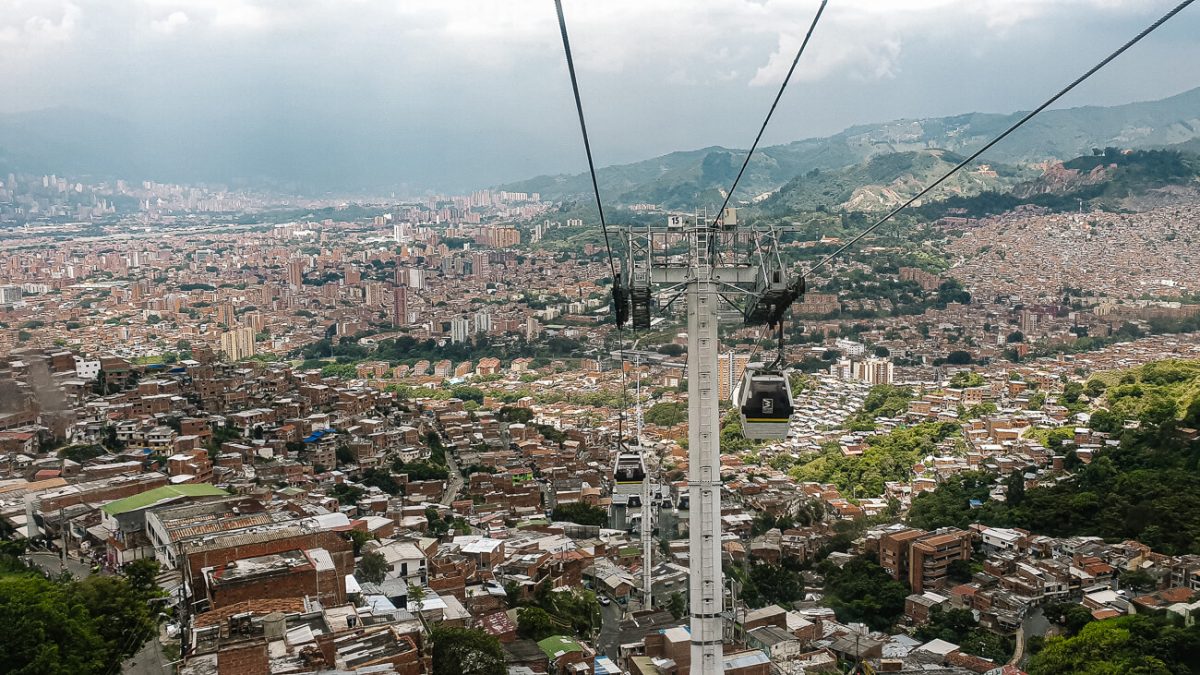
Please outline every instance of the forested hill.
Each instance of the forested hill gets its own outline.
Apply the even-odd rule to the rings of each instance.
[[[747,202],[813,170],[834,171],[860,164],[878,155],[939,149],[966,155],[1019,119],[1023,112],[1007,114],[974,113],[938,118],[910,119],[856,126],[831,136],[759,148],[738,190],[737,200]],[[1200,87],[1165,99],[1108,107],[1084,107],[1046,111],[989,152],[981,161],[1002,164],[1024,164],[1051,159],[1065,160],[1089,153],[1093,147],[1156,148],[1200,139]],[[671,208],[693,208],[720,201],[742,161],[746,150],[715,147],[676,152],[647,160],[601,168],[598,177],[604,198],[614,204],[656,203]],[[506,184],[500,189],[540,193],[544,198],[571,200],[588,196],[592,188],[586,173],[570,175],[547,175]]]
[[[1095,378],[1088,388],[1104,390],[1104,408],[1091,415],[1090,426],[1120,439],[1120,447],[1105,450],[1089,464],[1084,464],[1069,450],[1066,456],[1066,469],[1073,474],[1058,483],[1024,490],[1020,471],[1005,479],[983,472],[966,473],[951,479],[933,491],[916,497],[909,515],[910,524],[927,529],[950,525],[965,527],[973,522],[1002,527],[1016,527],[1051,536],[1099,536],[1109,540],[1135,539],[1164,554],[1200,553],[1200,440],[1187,440],[1192,433],[1180,430],[1200,428],[1200,361],[1162,361],[1119,374]],[[1007,501],[989,501],[989,491],[1001,479],[1008,489]],[[983,502],[983,507],[970,508],[971,499]]]

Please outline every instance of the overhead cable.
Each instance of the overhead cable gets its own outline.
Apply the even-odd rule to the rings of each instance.
[[[727,193],[721,207],[716,213],[715,218],[721,219],[754,153],[799,62],[822,15],[828,0],[822,0],[792,63],[759,130],[757,135],[747,154],[739,171]]]
[[[894,209],[806,271],[801,277],[808,277],[816,270],[832,261],[859,241],[944,182],[957,172],[1040,113],[1123,53],[1191,4],[1195,0],[1184,0],[1171,10],[1040,105],[1026,114],[1000,134],[975,151],[939,178],[902,204]]]

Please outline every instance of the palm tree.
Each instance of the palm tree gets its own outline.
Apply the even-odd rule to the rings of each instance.
[[[419,657],[422,663],[424,663],[425,651],[426,642],[432,640],[432,634],[426,622],[422,609],[422,603],[426,596],[424,585],[409,585],[407,592],[407,596],[410,606],[415,603],[417,609],[416,614],[422,626],[420,638],[419,653]]]

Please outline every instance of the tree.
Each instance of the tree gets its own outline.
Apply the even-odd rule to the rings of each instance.
[[[533,412],[530,408],[502,406],[497,414],[497,418],[501,421],[505,421],[511,423],[516,423],[527,424],[533,420]]]
[[[362,549],[366,543],[372,540],[371,535],[361,530],[350,529],[348,535],[353,547],[353,556],[360,556]]]
[[[520,638],[538,641],[557,634],[560,630],[551,617],[544,609],[534,606],[520,608],[517,613],[517,633]]]
[[[982,375],[973,371],[961,371],[954,374],[950,380],[950,386],[956,388],[978,387],[984,384],[984,379]]]
[[[390,473],[386,470],[376,468],[372,468],[365,471],[360,482],[364,485],[376,487],[391,495],[397,495],[400,491],[400,485]]]
[[[507,671],[503,649],[498,639],[480,630],[451,627],[440,624],[433,627],[431,634],[433,645],[432,660],[433,664],[432,675],[506,675]]]
[[[1021,331],[1017,330],[1010,333],[1006,336],[1006,343],[1012,344],[1015,343],[1021,343],[1025,341],[1025,336]]]
[[[383,555],[375,551],[371,551],[364,554],[360,559],[358,565],[358,571],[363,580],[372,583],[381,583],[385,578],[389,569],[386,559]]]
[[[687,614],[687,602],[682,593],[676,591],[671,594],[667,607],[668,610],[677,621]]]
[[[330,489],[330,494],[336,498],[341,505],[351,505],[356,503],[365,493],[363,489],[354,485],[343,483],[334,484]]]
[[[1006,503],[1010,506],[1015,507],[1020,506],[1024,499],[1025,495],[1025,480],[1023,471],[1017,469],[1009,477],[1006,482]]]
[[[137,593],[147,598],[156,597],[162,592],[157,582],[157,578],[161,567],[157,560],[150,558],[144,558],[132,562],[124,566],[123,572],[131,588]]]
[[[674,402],[661,402],[653,405],[644,415],[644,422],[666,427],[674,426],[687,420],[687,404]]]
[[[1138,614],[1088,623],[1074,637],[1053,637],[1046,639],[1043,649],[1032,657],[1028,669],[1029,675],[1064,675],[1076,673],[1103,675],[1110,673],[1134,673],[1140,675],[1167,675],[1196,672],[1200,665],[1200,626],[1181,627],[1167,619]]]
[[[804,587],[803,578],[799,572],[791,570],[781,565],[767,564],[753,564],[750,569],[750,577],[763,600],[768,604],[789,605],[804,598]]]
[[[58,454],[61,457],[82,464],[89,460],[102,455],[107,451],[102,447],[94,445],[73,445],[60,450]]]
[[[1148,592],[1153,590],[1157,582],[1156,577],[1141,569],[1135,570],[1128,570],[1121,573],[1119,577],[1119,583],[1121,587],[1131,589],[1137,592]]]
[[[659,353],[670,356],[675,357],[683,355],[687,350],[684,346],[673,343],[669,343],[660,346],[656,349]]]
[[[1011,638],[1000,636],[980,628],[971,609],[944,609],[935,606],[930,614],[929,621],[915,632],[917,639],[925,641],[939,639],[958,644],[962,651],[1002,663],[1008,660],[1015,647],[1015,641]]]
[[[973,574],[969,560],[957,559],[950,562],[947,569],[948,577],[952,580],[961,583],[967,583],[972,579]]]
[[[840,568],[826,561],[820,568],[826,579],[826,598],[840,620],[866,623],[874,630],[889,630],[902,614],[909,589],[906,584],[894,580],[874,559],[867,557],[856,557]]]
[[[580,502],[557,505],[552,511],[551,518],[556,521],[563,521],[576,523],[581,525],[604,526],[608,520],[608,515],[605,510]]]
[[[31,574],[0,575],[0,630],[5,638],[0,643],[0,667],[11,673],[58,675],[71,675],[79,673],[100,673],[113,668],[105,659],[110,649],[96,631],[95,623],[83,601],[72,596],[64,586]]]
[[[1192,428],[1200,427],[1200,396],[1197,396],[1190,404],[1188,407],[1183,420],[1183,424]]]
[[[76,583],[69,589],[83,604],[92,618],[97,634],[106,646],[103,657],[105,663],[116,665],[139,650],[144,643],[154,635],[156,624],[151,617],[146,596],[138,592],[124,579],[112,576],[96,575]]]
[[[969,352],[961,350],[956,350],[948,353],[944,363],[955,365],[966,365],[971,363],[972,359]]]

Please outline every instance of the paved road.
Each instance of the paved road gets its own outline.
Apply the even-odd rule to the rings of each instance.
[[[1044,635],[1049,627],[1049,621],[1045,618],[1043,608],[1037,607],[1024,619],[1021,626],[1016,635],[1016,645],[1013,657],[1009,660],[1009,664],[1020,667],[1026,659],[1027,642],[1030,637]]]
[[[58,575],[63,570],[60,554],[48,552],[36,552],[27,554],[29,561],[44,571],[52,575]],[[82,579],[92,574],[91,565],[68,556],[66,562],[66,570],[76,577]]]
[[[147,640],[136,654],[122,664],[122,675],[163,675],[168,672],[173,672],[173,667],[168,667],[161,651],[161,644],[156,635],[155,639]]]
[[[455,457],[452,452],[446,451],[446,460],[450,474],[448,488],[440,503],[448,506],[455,500],[464,483],[464,480],[459,468]]]
[[[601,606],[602,618],[601,629],[597,641],[597,646],[602,653],[615,660],[619,657],[619,625],[623,615],[623,610],[615,602],[607,606]]]

